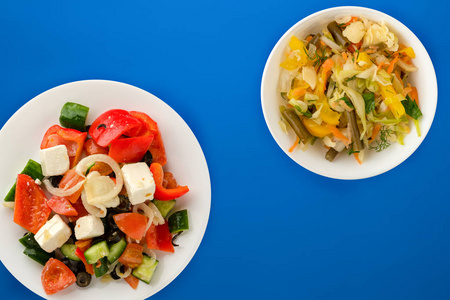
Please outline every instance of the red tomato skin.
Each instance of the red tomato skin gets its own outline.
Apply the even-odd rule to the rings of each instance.
[[[84,150],[89,157],[89,155],[98,154],[108,154],[109,149],[106,147],[102,147],[97,144],[94,140],[95,139],[89,138],[84,144]]]
[[[87,134],[86,132],[81,132],[77,130],[73,129],[63,128],[58,125],[54,125],[48,129],[44,136],[39,149],[44,149],[52,147],[59,145],[65,145],[68,151],[69,158],[70,162],[70,167],[73,168],[78,162],[80,158],[83,151],[83,147]]]
[[[147,217],[138,213],[120,213],[122,214],[117,214],[113,216],[115,222],[121,231],[132,238],[136,240],[141,240],[144,235],[147,222]]]
[[[172,235],[169,230],[167,221],[166,223],[156,226],[152,224],[148,230],[146,234],[146,238],[147,248],[152,249],[159,250],[167,252],[174,253],[174,248],[172,242]]]
[[[143,260],[143,246],[138,244],[132,243],[126,245],[126,247],[124,251],[119,258],[118,261],[124,265],[131,268],[135,268],[141,264]]]
[[[135,289],[137,288],[139,283],[139,279],[138,279],[132,275],[130,275],[127,277],[123,279],[129,284],[131,288]]]
[[[46,222],[52,210],[47,206],[47,197],[43,191],[35,182],[31,177],[25,174],[19,174],[17,178],[15,198],[14,222],[29,231],[35,234]]]
[[[68,170],[64,175],[59,184],[59,188],[66,189],[70,188],[77,184],[79,182],[85,179],[77,173],[74,167],[73,169],[72,169]],[[71,203],[73,203],[77,202],[80,196],[83,189],[83,187],[80,187],[80,189],[71,195],[66,197]]]
[[[142,112],[134,111],[130,111],[130,114],[137,119],[141,121],[146,130],[141,131],[139,135],[148,135],[152,134],[154,137],[153,141],[150,146],[148,150],[152,153],[153,161],[159,163],[163,166],[167,163],[167,159],[166,155],[165,148],[162,137],[157,124],[151,117],[146,114]]]
[[[65,264],[58,260],[53,258],[50,258],[45,265],[41,276],[41,280],[44,290],[47,295],[51,295],[56,293],[68,287],[76,282],[76,278],[74,274]]]
[[[163,201],[166,201],[178,198],[186,194],[189,190],[188,186],[178,186],[174,188],[164,188],[163,186],[164,176],[164,172],[161,164],[157,163],[152,163],[150,166],[150,170],[154,178],[155,183],[156,187],[154,195],[155,199]]]
[[[61,215],[70,216],[76,216],[79,214],[76,210],[71,204],[67,197],[53,196],[47,201],[47,205],[56,213]]]
[[[119,163],[133,163],[141,161],[145,154],[149,148],[153,140],[153,135],[149,135],[147,136],[143,136],[127,138],[123,138],[117,139],[111,143],[108,155],[112,158]]]

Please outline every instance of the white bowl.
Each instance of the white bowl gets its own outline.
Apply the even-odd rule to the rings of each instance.
[[[347,6],[331,8],[317,12],[301,20],[292,27],[282,36],[273,49],[268,59],[263,73],[261,89],[261,95],[262,107],[266,123],[273,137],[283,151],[297,163],[310,171],[327,177],[341,179],[359,179],[371,177],[385,172],[395,167],[404,161],[415,151],[425,138],[432,124],[437,104],[437,84],[435,72],[430,57],[421,42],[406,26],[387,14],[369,8]],[[410,74],[410,81],[412,85],[417,87],[420,101],[420,108],[423,114],[420,120],[421,137],[418,137],[415,128],[411,125],[411,133],[407,135],[404,141],[405,145],[394,143],[387,149],[378,153],[374,151],[366,151],[365,158],[362,165],[357,164],[353,157],[341,154],[332,162],[327,161],[325,157],[326,149],[319,142],[304,151],[297,149],[291,153],[287,152],[294,140],[294,134],[291,130],[288,136],[283,132],[278,124],[280,117],[279,106],[285,103],[278,91],[278,83],[281,69],[279,66],[283,59],[283,54],[292,35],[303,38],[309,34],[321,32],[326,25],[337,17],[348,16],[346,15],[361,16],[374,21],[384,21],[388,27],[398,36],[400,42],[413,48],[416,54],[414,61],[419,70]]]

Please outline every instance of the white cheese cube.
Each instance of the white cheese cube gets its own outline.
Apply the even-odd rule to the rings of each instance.
[[[75,236],[77,240],[86,239],[88,239],[100,236],[104,234],[104,226],[100,218],[96,217],[92,215],[88,215],[80,218],[76,221],[75,230]]]
[[[155,189],[155,184],[153,176],[147,164],[142,162],[138,162],[140,163],[127,164],[123,166],[121,170],[130,203],[134,205],[142,203],[146,200],[152,200],[154,195]]]
[[[42,249],[49,253],[52,252],[63,245],[71,236],[72,232],[69,226],[63,221],[59,215],[55,215],[43,225],[35,235],[35,239]]]
[[[69,171],[70,163],[67,149],[65,145],[59,145],[53,147],[40,150],[39,154],[41,162],[42,170],[44,176],[51,176],[60,175],[64,174],[68,169]]]

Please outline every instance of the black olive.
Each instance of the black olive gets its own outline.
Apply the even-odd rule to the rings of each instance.
[[[122,238],[123,237],[123,233],[119,230],[118,230],[111,232],[106,238],[107,243],[115,243],[119,242]]]
[[[106,129],[108,127],[104,124],[102,123],[98,125],[97,128],[98,129],[102,128]]]
[[[114,269],[110,274],[111,278],[115,280],[121,279],[121,277],[117,275],[116,270],[116,268],[114,268]]]
[[[58,188],[59,186],[59,184],[63,177],[63,175],[59,175],[55,176],[50,176],[49,179],[50,182],[53,187]]]
[[[129,212],[131,205],[131,204],[127,196],[123,195],[119,195],[120,203],[118,206],[113,209],[113,212],[118,213],[122,213]]]
[[[118,229],[118,227],[113,218],[114,213],[108,213],[105,219],[106,227],[111,230],[113,231]]]
[[[153,157],[150,151],[148,149],[141,161],[141,162],[145,162],[150,168],[150,166],[153,161]]]
[[[77,274],[76,280],[76,284],[81,287],[85,287],[89,286],[92,277],[89,273],[85,272],[81,272]]]
[[[100,236],[98,237],[94,237],[92,240],[92,244],[90,245],[94,245],[101,242],[105,240],[104,237],[105,236]]]
[[[81,261],[79,262],[71,260],[70,259],[66,257],[63,257],[59,260],[62,262],[75,274],[77,274],[83,271],[85,271],[85,267],[83,263]]]

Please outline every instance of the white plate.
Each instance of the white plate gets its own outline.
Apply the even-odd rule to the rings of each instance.
[[[198,248],[204,234],[209,217],[211,197],[210,180],[207,164],[201,148],[196,138],[188,126],[178,114],[165,103],[153,95],[141,89],[125,84],[111,81],[91,80],[71,83],[56,87],[39,95],[24,105],[9,119],[0,132],[0,144],[9,146],[0,148],[0,159],[3,170],[0,174],[1,190],[2,197],[7,194],[15,179],[30,158],[38,161],[38,151],[44,133],[51,126],[58,123],[61,108],[65,102],[71,101],[90,107],[87,124],[91,124],[96,117],[107,110],[115,108],[142,111],[149,115],[158,123],[165,144],[168,162],[164,169],[172,172],[180,184],[189,185],[190,191],[178,200],[175,209],[187,208],[189,213],[190,230],[182,234],[177,241],[179,246],[172,255],[156,250],[159,264],[150,285],[140,282],[137,290],[132,290],[124,280],[104,284],[94,277],[89,288],[81,289],[75,284],[55,295],[47,296],[42,288],[41,281],[42,266],[22,254],[24,247],[17,241],[26,231],[13,222],[13,210],[0,206],[0,239],[2,243],[0,250],[0,258],[8,270],[25,286],[42,297],[52,299],[105,299],[110,297],[116,299],[143,299],[156,293],[176,278],[189,262]]]
[[[385,172],[397,166],[409,157],[423,141],[432,124],[437,104],[437,84],[435,72],[429,55],[420,41],[407,27],[392,17],[376,10],[360,7],[336,7],[317,12],[303,19],[293,26],[282,36],[273,49],[267,61],[262,78],[261,93],[262,108],[267,125],[274,139],[285,153],[298,164],[315,173],[328,177],[342,179],[360,179],[374,176]],[[418,90],[420,102],[420,106],[423,116],[420,120],[421,137],[418,137],[415,128],[411,126],[412,132],[406,136],[404,146],[394,143],[387,149],[379,153],[373,151],[366,151],[363,165],[358,165],[353,157],[341,154],[331,163],[324,158],[326,151],[321,142],[309,147],[306,151],[296,150],[292,153],[288,152],[294,140],[294,132],[287,135],[283,132],[278,124],[280,117],[279,106],[284,104],[279,92],[277,91],[280,72],[279,66],[282,61],[284,51],[292,35],[303,38],[309,34],[321,32],[329,22],[334,21],[337,16],[362,16],[374,21],[384,21],[389,28],[398,36],[401,43],[411,46],[416,53],[416,57],[413,61],[420,70],[410,75],[410,81]]]

